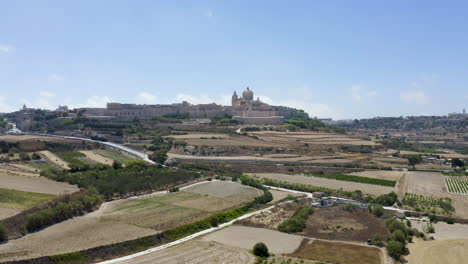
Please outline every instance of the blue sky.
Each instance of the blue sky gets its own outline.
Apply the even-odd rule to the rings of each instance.
[[[468,3],[463,1],[249,1],[40,1],[4,0],[0,5],[0,112],[16,110],[24,103],[31,107],[52,108],[65,104],[75,107],[86,106],[104,106],[107,101],[143,103],[171,103],[186,100],[192,103],[205,103],[214,102],[228,104],[234,90],[241,91],[248,85],[265,102],[302,108],[313,116],[331,117],[335,119],[428,114],[444,114],[468,108]]]

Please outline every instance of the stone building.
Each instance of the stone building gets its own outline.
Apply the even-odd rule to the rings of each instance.
[[[193,105],[185,101],[181,103],[161,105],[146,105],[113,103],[108,103],[106,108],[81,108],[77,110],[83,115],[90,117],[101,117],[106,116],[113,117],[118,120],[132,120],[134,119],[147,120],[157,116],[164,116],[187,115],[193,118],[211,118],[227,114],[231,115],[236,120],[243,124],[266,125],[275,125],[284,123],[285,116],[289,117],[297,114],[308,116],[302,111],[292,108],[280,106],[271,106],[259,100],[258,97],[255,101],[253,92],[248,86],[240,98],[234,91],[231,106],[224,106],[213,103]]]

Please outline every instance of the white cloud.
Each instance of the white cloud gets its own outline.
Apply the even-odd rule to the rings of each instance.
[[[6,98],[2,96],[0,96],[0,113],[6,113],[14,111],[13,107],[7,103],[7,98]]]
[[[416,104],[421,105],[429,103],[429,98],[424,92],[422,89],[414,89],[416,90],[412,90],[400,92],[400,100],[405,103],[412,103]]]
[[[40,91],[38,96],[33,100],[29,100],[24,98],[20,100],[22,102],[21,103],[25,104],[29,107],[33,108],[48,109],[53,109],[55,108],[51,102],[50,102],[55,96],[55,94],[47,91]]]
[[[356,102],[360,102],[364,100],[365,98],[372,97],[377,95],[377,92],[374,90],[368,91],[365,89],[360,85],[353,85],[351,88],[351,94],[352,100]]]
[[[8,53],[14,50],[14,47],[13,47],[9,45],[0,45],[0,53]]]
[[[149,104],[156,104],[157,102],[157,96],[153,94],[146,92],[142,92],[138,94],[136,100],[138,103]]]
[[[56,73],[52,73],[54,74],[49,75],[48,80],[51,81],[63,81],[64,79],[64,77],[63,76]]]

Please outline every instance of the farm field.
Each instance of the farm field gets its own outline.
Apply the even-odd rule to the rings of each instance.
[[[334,189],[338,189],[343,188],[343,190],[350,191],[361,190],[365,194],[377,195],[387,194],[396,189],[391,187],[352,182],[341,181],[330,179],[321,178],[315,177],[310,177],[299,175],[276,174],[270,173],[256,173],[253,175],[263,178],[267,178],[275,180],[284,181],[292,183],[297,183],[329,188]]]
[[[212,214],[216,211],[224,210],[242,204],[257,194],[257,189],[230,182],[218,182],[229,187],[232,192],[238,192],[243,195],[234,195],[230,194],[223,198],[205,194],[190,192],[191,188],[187,188],[183,191],[166,194],[159,192],[154,194],[103,203],[99,210],[86,215],[74,218],[4,244],[0,245],[0,262],[15,259],[21,259],[53,254],[59,254],[127,240],[153,234],[166,229],[194,221]],[[216,181],[202,184],[199,189],[194,187],[194,191],[217,194],[219,186]],[[54,241],[48,244],[43,241]]]
[[[260,228],[264,228],[274,230],[278,230],[278,226],[285,220],[291,217],[298,208],[299,210],[300,204],[298,203],[291,202],[289,203],[284,203],[277,205],[273,208],[269,210],[240,221],[236,222],[236,224],[240,225]]]
[[[0,188],[11,189],[28,192],[51,194],[57,195],[65,193],[69,193],[74,192],[78,190],[77,186],[62,182],[57,182],[49,179],[45,177],[42,177],[37,174],[25,173],[12,167],[8,167],[7,169],[0,169]]]
[[[352,175],[366,177],[371,178],[388,180],[397,181],[406,173],[408,172],[404,171],[396,171],[376,170],[364,170],[366,171],[348,173],[346,174]]]
[[[376,247],[340,242],[335,242],[319,240],[315,240],[311,241],[305,238],[300,247],[290,256],[314,260],[323,261],[329,263],[352,264],[379,264],[383,263],[383,251]]]
[[[207,242],[197,238],[196,240],[188,241],[181,244],[158,251],[129,260],[116,263],[123,264],[179,264],[183,263],[190,264],[217,264],[221,263],[226,264],[247,264],[254,263],[255,258],[248,250],[239,248],[232,247],[216,242]]]
[[[113,161],[114,160],[112,160],[94,152],[94,151],[86,150],[78,151],[83,154],[84,154],[86,158],[95,162],[107,165],[112,165]]]
[[[345,206],[333,206],[335,207],[322,208],[318,208],[308,217],[306,229],[303,231],[304,235],[308,237],[332,240],[355,241],[365,242],[374,235],[378,234],[384,237],[388,237],[388,233],[385,224],[382,219],[375,217],[366,210],[359,209],[355,209],[351,211],[345,210]]]
[[[246,146],[269,147],[281,147],[276,144],[263,140],[258,139],[251,137],[238,135],[218,134],[208,134],[192,133],[194,134],[182,135],[170,135],[177,140],[181,140],[186,141],[188,145],[199,146],[205,145],[206,146]]]
[[[464,264],[468,258],[468,239],[439,240],[428,241],[424,241],[420,239],[416,239],[414,243],[407,244],[410,252],[410,254],[404,258],[410,263],[415,264],[444,264],[448,263],[453,264]]]
[[[436,240],[462,239],[468,239],[468,224],[462,224],[456,223],[452,224],[448,224],[445,222],[440,221],[432,224],[435,229],[435,233],[431,234],[434,238]],[[415,220],[411,220],[412,226],[416,228],[420,231],[424,231],[423,227],[427,225],[427,223],[421,221]]]
[[[286,132],[264,131],[258,132],[250,132],[248,133],[258,137],[263,140],[270,142],[280,143],[287,144],[296,144],[298,143],[303,144],[305,143],[315,145],[336,145],[340,144],[349,145],[365,145],[372,146],[377,144],[372,141],[368,140],[364,140],[360,138],[351,136],[350,135],[329,133],[319,132]]]
[[[123,163],[124,162],[130,160],[134,160],[135,158],[128,154],[117,151],[105,149],[94,149],[96,150],[92,150],[92,152],[104,157],[113,161],[118,161]]]
[[[332,173],[328,174],[318,173],[304,173],[303,175],[311,177],[315,177],[328,179],[332,179],[342,181],[358,182],[359,183],[372,184],[391,187],[395,187],[397,181],[374,178],[365,177],[361,176],[350,175],[341,173]]]
[[[50,194],[37,193],[20,191],[11,189],[6,189],[0,188],[0,220],[17,214],[24,210],[28,209],[56,198],[56,195]]]
[[[40,151],[39,153],[46,157],[48,160],[52,162],[59,167],[63,169],[68,170],[70,169],[67,162],[53,153],[47,150],[43,150],[45,151]]]
[[[260,228],[242,226],[234,225],[212,233],[208,234],[201,239],[204,241],[209,241],[221,243],[229,246],[251,250],[256,243],[261,242],[265,243],[270,252],[277,254],[293,253],[299,246],[303,238],[301,236],[283,233],[278,231]]]
[[[468,179],[467,181],[466,177],[445,177],[445,182],[447,186],[447,188],[450,193],[459,194],[468,194]]]
[[[401,201],[405,208],[418,211],[422,211],[429,212],[435,214],[448,214],[448,215],[452,214],[454,210],[453,207],[452,199],[446,197],[440,198],[442,197],[436,197],[426,196],[409,193],[406,193]]]

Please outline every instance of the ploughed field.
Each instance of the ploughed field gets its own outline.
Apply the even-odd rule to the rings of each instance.
[[[220,211],[239,206],[257,196],[261,194],[258,189],[231,182],[212,181],[186,188],[178,192],[167,194],[163,192],[137,197],[113,201],[102,204],[100,209],[92,213],[65,221],[15,240],[0,245],[0,262],[10,260],[32,258],[47,255],[60,254],[119,242],[153,234],[176,226],[195,221]]]
[[[286,132],[264,131],[259,132],[251,132],[251,134],[256,136],[260,139],[269,142],[280,144],[297,144],[297,143],[313,145],[365,145],[372,146],[377,144],[370,140],[366,140],[358,137],[345,134],[340,134],[321,132]]]

